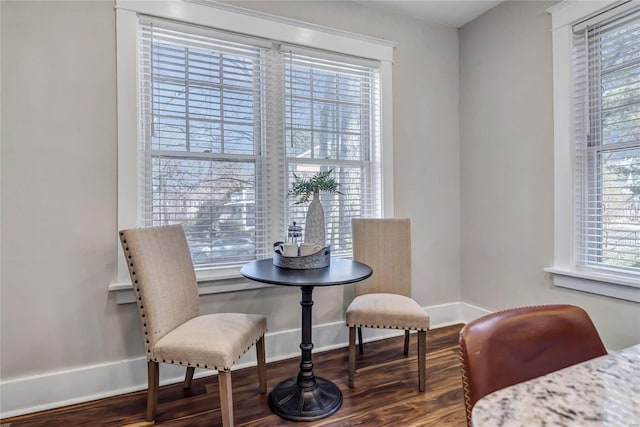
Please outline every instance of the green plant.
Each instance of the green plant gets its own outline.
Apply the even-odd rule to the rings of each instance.
[[[294,181],[286,197],[299,197],[298,201],[294,204],[300,204],[308,202],[311,196],[322,191],[332,194],[342,194],[338,189],[339,185],[335,179],[329,176],[334,171],[331,168],[330,170],[316,173],[312,177],[308,178],[302,177],[293,173]]]

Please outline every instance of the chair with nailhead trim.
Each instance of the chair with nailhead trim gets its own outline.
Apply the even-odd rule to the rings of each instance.
[[[349,328],[349,387],[354,387],[356,350],[355,345],[356,327],[358,332],[359,352],[363,354],[362,328],[404,329],[405,333],[404,348],[404,355],[408,356],[409,344],[409,334],[411,330],[417,331],[418,339],[418,374],[419,391],[424,392],[426,379],[426,334],[430,326],[430,317],[411,296],[411,254],[410,219],[370,219],[354,218],[352,222],[353,242],[353,259],[366,264],[372,268],[374,274],[364,281],[355,284],[355,297],[348,307],[346,313],[346,323]]]
[[[148,391],[146,421],[153,421],[156,415],[159,380],[159,362],[185,366],[187,370],[184,383],[184,389],[190,388],[195,368],[213,369],[218,371],[220,402],[223,426],[234,426],[231,368],[238,359],[254,345],[256,346],[259,387],[261,393],[266,393],[266,379],[264,337],[266,330],[266,317],[257,314],[223,313],[200,315],[198,288],[194,269],[185,235],[181,225],[164,226],[122,230],[119,234],[135,293],[140,316],[148,365]]]
[[[471,426],[472,409],[480,398],[500,389],[597,357],[608,354],[593,323],[586,312],[576,305],[554,305],[520,307],[492,313],[471,321],[462,328],[459,334],[462,382],[463,387],[467,425]]]

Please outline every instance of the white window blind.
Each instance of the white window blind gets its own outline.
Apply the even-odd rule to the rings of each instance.
[[[620,273],[640,274],[640,8],[635,8],[598,22],[591,19],[590,24],[574,33],[573,65],[574,70],[576,166],[575,215],[577,265],[581,268],[616,271]]]
[[[377,71],[371,67],[351,64],[286,51],[283,58],[285,74],[284,92],[286,159],[289,184],[297,176],[308,177],[319,172],[333,171],[332,175],[339,183],[339,194],[321,194],[321,200],[325,208],[327,241],[331,245],[333,255],[347,255],[351,253],[351,219],[355,217],[374,217],[381,216],[380,188],[381,184],[380,160],[379,81]],[[288,206],[289,222],[296,221],[304,226],[306,205],[296,205],[293,198]]]
[[[141,162],[139,183],[141,223],[146,226],[180,223],[184,226],[195,266],[203,268],[231,266],[270,256],[273,242],[284,238],[286,225],[296,220],[303,228],[306,205],[293,205],[285,196],[294,174],[305,175],[332,168],[340,186],[341,195],[322,195],[327,221],[327,237],[335,255],[349,255],[351,250],[350,219],[355,216],[381,216],[379,105],[379,86],[376,68],[280,51],[277,43],[218,32],[206,28],[143,17],[139,21],[138,57],[141,122],[139,145]]]
[[[269,228],[264,226],[268,211],[256,194],[262,184],[260,171],[264,166],[261,154],[262,109],[262,76],[264,49],[260,47],[216,39],[200,28],[177,29],[173,23],[157,21],[140,23],[139,52],[142,124],[141,147],[144,164],[140,166],[141,176],[142,223],[147,226],[182,223],[190,245],[194,263],[200,266],[234,264],[264,255]]]

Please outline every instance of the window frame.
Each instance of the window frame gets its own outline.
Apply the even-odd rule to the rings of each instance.
[[[234,33],[240,33],[242,37],[254,37],[317,49],[380,61],[380,81],[382,196],[382,210],[384,216],[393,216],[393,128],[392,105],[392,65],[395,43],[387,41],[279,17],[230,5],[193,0],[177,2],[173,1],[158,1],[116,0],[117,86],[118,152],[118,204],[117,229],[135,228],[140,226],[141,203],[137,186],[139,162],[138,139],[140,122],[137,55],[138,43],[138,18],[139,14],[204,26]],[[201,294],[234,291],[266,286],[244,280],[240,274],[240,266],[231,268],[197,269],[196,274]],[[131,285],[123,257],[117,256],[117,279],[109,285],[109,290],[118,291],[118,303],[132,302]]]
[[[631,7],[639,5],[637,1],[613,3],[609,1],[575,2],[566,0],[547,10],[552,16],[553,70],[554,146],[554,251],[553,266],[543,269],[553,275],[553,285],[640,303],[640,275],[579,269],[575,244],[577,228],[575,206],[574,201],[576,196],[575,181],[575,161],[573,83],[572,66],[573,25],[596,15],[605,13],[614,6]]]

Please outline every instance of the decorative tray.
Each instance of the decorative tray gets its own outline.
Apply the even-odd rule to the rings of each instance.
[[[285,256],[276,251],[273,252],[273,264],[278,267],[282,268],[303,270],[308,269],[324,268],[330,265],[331,246],[327,246],[313,254],[305,256],[294,256],[296,257]]]

